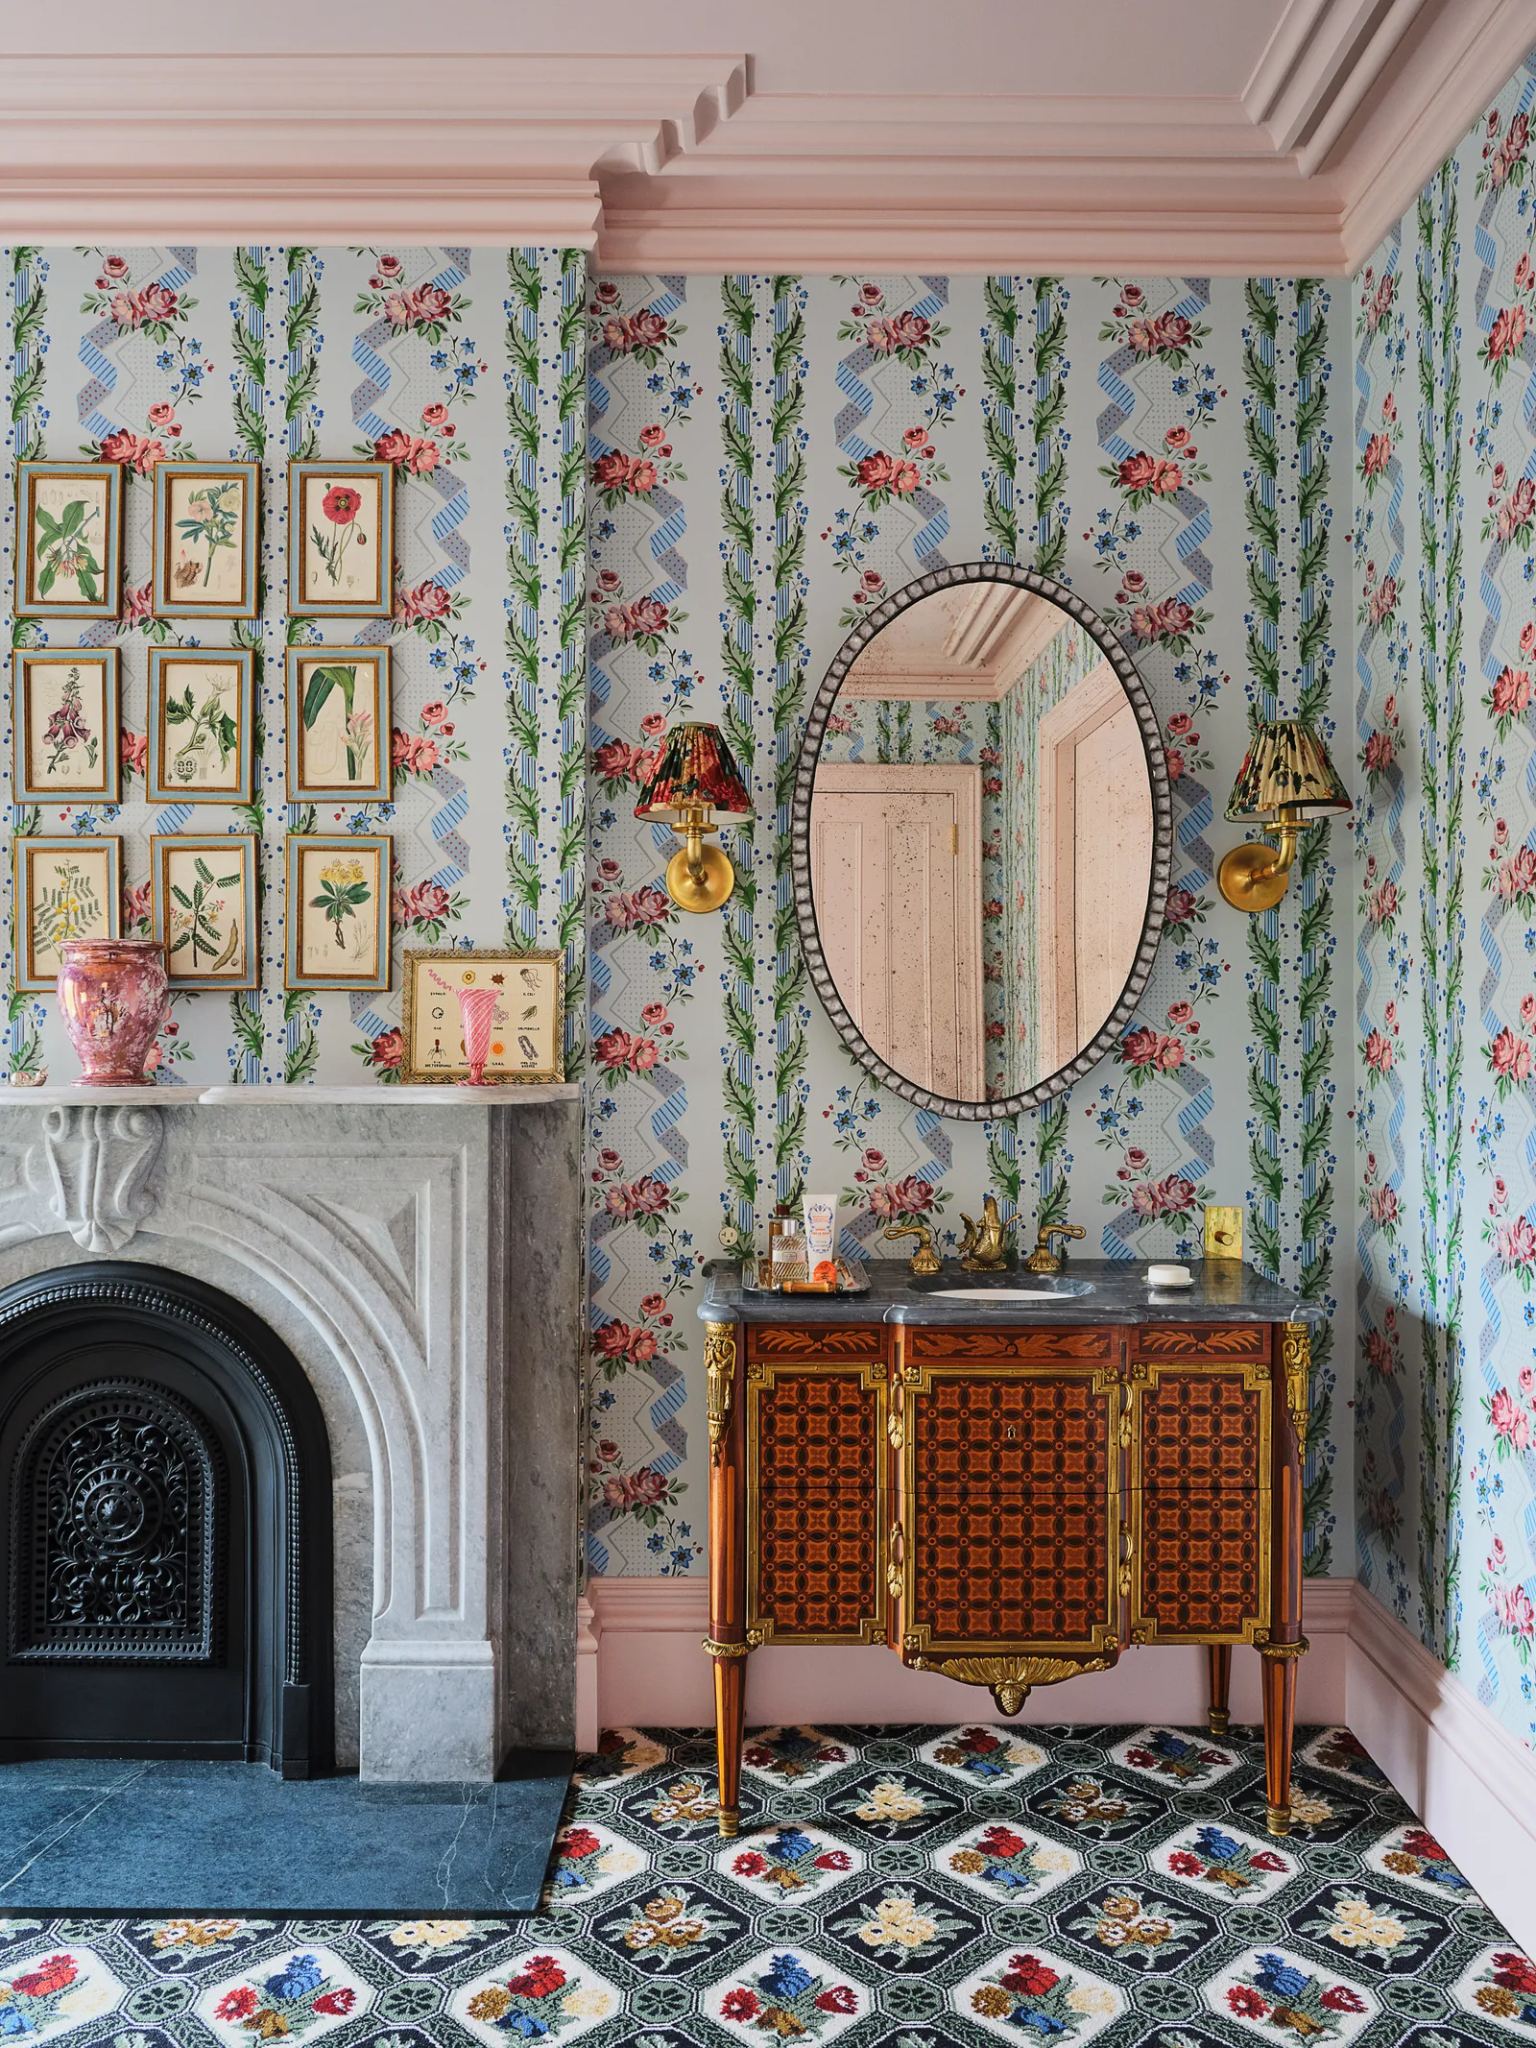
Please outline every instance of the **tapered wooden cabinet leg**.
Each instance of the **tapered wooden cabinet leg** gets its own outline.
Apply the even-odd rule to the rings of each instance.
[[[1232,1652],[1229,1644],[1213,1644],[1208,1648],[1210,1689],[1210,1703],[1208,1713],[1209,1732],[1214,1738],[1227,1737],[1230,1725],[1229,1706]]]
[[[1308,1648],[1304,1639],[1295,1643],[1266,1646],[1261,1649],[1266,1771],[1267,1826],[1272,1835],[1286,1835],[1290,1829],[1290,1789],[1298,1658]]]
[[[724,1837],[736,1837],[740,1824],[740,1777],[744,1734],[745,1656],[714,1659],[714,1678],[719,1796],[719,1832]]]

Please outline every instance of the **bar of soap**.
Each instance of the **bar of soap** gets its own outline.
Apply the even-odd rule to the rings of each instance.
[[[1147,1282],[1152,1287],[1189,1287],[1194,1284],[1192,1272],[1182,1264],[1154,1263],[1147,1268]]]

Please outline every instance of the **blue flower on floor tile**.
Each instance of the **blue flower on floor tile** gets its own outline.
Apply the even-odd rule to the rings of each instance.
[[[1212,1824],[1199,1827],[1196,1837],[1197,1844],[1206,1857],[1215,1862],[1228,1863],[1243,1854],[1243,1845],[1233,1837],[1224,1833]]]
[[[324,1972],[315,1955],[306,1953],[294,1956],[285,1968],[264,1980],[264,1988],[273,1997],[281,1999],[297,1999],[318,1988],[324,1980]]]
[[[1294,1998],[1301,1994],[1309,1980],[1304,1973],[1285,1963],[1282,1957],[1273,1952],[1261,1952],[1258,1957],[1254,1980],[1259,1988],[1272,1996]]]
[[[796,1956],[786,1953],[771,1957],[771,1969],[758,1980],[760,1988],[774,1998],[791,1999],[810,1987],[813,1977]]]

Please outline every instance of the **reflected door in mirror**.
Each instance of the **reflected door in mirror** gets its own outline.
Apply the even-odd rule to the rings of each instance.
[[[1098,1031],[1119,999],[1139,941],[1150,877],[1153,830],[1151,795],[1145,771],[1144,748],[1133,709],[1112,670],[1103,663],[1074,687],[1040,722],[1038,763],[1040,864],[1037,927],[1046,938],[1040,949],[1039,1014],[1042,1064],[1047,1071],[1068,1062]]]
[[[819,931],[824,954],[858,1028],[879,1057],[939,1094],[979,1097],[983,1087],[981,940],[981,771],[968,765],[825,763],[818,774],[812,824],[812,866]]]

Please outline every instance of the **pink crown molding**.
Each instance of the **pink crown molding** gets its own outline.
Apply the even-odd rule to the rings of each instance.
[[[1136,22],[1163,36],[1163,10],[1131,11],[1109,95],[757,93],[748,56],[694,53],[453,54],[316,53],[304,56],[8,56],[0,69],[0,240],[556,243],[590,249],[601,268],[640,270],[931,268],[959,271],[1345,272],[1359,265],[1536,40],[1536,0],[1290,0],[1241,94],[1180,101],[1134,90]]]

